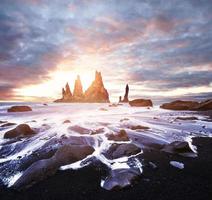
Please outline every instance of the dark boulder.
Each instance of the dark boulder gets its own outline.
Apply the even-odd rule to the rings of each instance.
[[[140,173],[138,169],[118,169],[114,170],[111,170],[111,171],[108,177],[103,181],[102,180],[102,185],[101,185],[104,189],[109,190],[117,189],[121,189],[126,187],[132,185],[132,184],[140,175]]]
[[[175,153],[179,154],[186,153],[193,153],[193,152],[188,143],[189,142],[183,141],[175,141],[171,143],[164,146],[165,147],[161,150],[169,153]]]
[[[152,101],[149,99],[134,99],[136,100],[129,101],[130,106],[141,107],[152,107],[153,105]]]
[[[35,133],[35,131],[31,129],[29,125],[25,124],[21,124],[16,127],[16,128],[6,132],[4,135],[5,140],[6,139],[13,138],[19,136],[27,136],[34,135]]]
[[[192,110],[196,109],[199,105],[199,103],[194,101],[186,101],[176,100],[178,101],[169,102],[171,103],[166,103],[161,105],[160,108],[174,110]]]
[[[65,120],[63,123],[63,124],[70,123],[72,122],[69,120]]]
[[[40,160],[34,163],[28,168],[24,171],[23,175],[17,180],[13,186],[14,188],[19,189],[23,188],[24,187],[28,187],[44,179],[49,176],[54,175],[60,166],[73,163],[74,162],[78,161],[93,153],[94,151],[95,150],[91,147],[86,145],[65,145],[63,146],[57,150],[54,156],[48,159],[46,159]]]
[[[27,106],[13,106],[7,109],[9,110],[6,111],[11,112],[23,112],[32,111],[31,107]]]
[[[126,156],[134,155],[140,152],[141,150],[140,148],[133,144],[128,143],[126,144],[119,144],[113,143],[115,144],[112,144],[108,150],[104,154],[106,158],[111,159],[115,159]]]
[[[120,130],[120,132],[118,133],[114,133],[116,134],[112,133],[106,135],[106,137],[109,139],[107,140],[120,141],[129,141],[129,138],[125,130]]]
[[[212,100],[208,100],[198,103],[200,102],[192,101],[186,101],[176,100],[178,101],[169,102],[171,103],[166,103],[161,105],[160,108],[172,110],[182,110],[199,111],[203,111],[212,110]]]
[[[212,99],[204,101],[199,104],[198,109],[199,111],[203,111],[212,110]]]

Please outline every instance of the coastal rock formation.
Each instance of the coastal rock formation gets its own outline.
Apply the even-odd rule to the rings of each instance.
[[[166,103],[161,105],[160,108],[174,110],[191,110],[198,107],[199,105],[199,103],[194,101],[186,101],[176,100],[178,101],[169,102],[171,103]]]
[[[72,99],[72,94],[68,83],[67,82],[65,89],[63,87],[62,92],[63,98],[62,96],[63,100],[67,100],[68,101],[70,99]]]
[[[153,105],[152,101],[149,99],[134,99],[136,100],[129,101],[130,106],[141,107],[152,107]]]
[[[102,187],[107,190],[119,189],[124,188],[131,185],[133,181],[137,179],[140,175],[140,173],[138,169],[115,169],[117,170],[112,170],[109,175],[102,183]]]
[[[7,111],[10,112],[23,112],[32,111],[31,107],[27,106],[12,106],[10,109],[9,107]]]
[[[105,155],[106,158],[111,159],[115,159],[126,156],[134,155],[140,152],[141,150],[140,148],[135,145],[130,143],[122,144],[113,143],[104,155]]]
[[[34,184],[41,180],[45,179],[47,177],[52,175],[56,173],[57,170],[60,166],[72,163],[82,159],[89,155],[93,153],[94,149],[90,146],[86,145],[65,145],[61,147],[60,147],[52,157],[48,159],[38,160],[40,161],[35,162],[28,168],[24,171],[22,176],[15,182],[14,187],[19,189],[20,188],[29,186]]]
[[[96,71],[95,78],[90,87],[83,93],[83,88],[81,82],[80,77],[78,74],[76,81],[75,79],[75,83],[73,95],[72,94],[68,84],[67,82],[66,89],[63,88],[62,91],[62,98],[55,101],[56,102],[80,102],[99,103],[105,103],[109,102],[109,95],[106,89],[105,89],[101,74],[101,72]]]
[[[120,130],[119,132],[115,134],[111,133],[106,135],[106,137],[109,139],[107,140],[120,141],[129,141],[129,138],[125,130]]]
[[[103,81],[102,79],[101,72],[97,72],[96,70],[95,79],[92,83],[90,87],[85,91],[85,102],[94,102],[105,103],[109,102],[109,95],[107,91],[104,87]]]
[[[35,134],[35,131],[31,129],[29,125],[25,124],[21,124],[16,127],[16,128],[6,132],[4,135],[4,138],[9,139],[9,138],[13,138],[19,136],[29,136]]]
[[[125,90],[125,93],[123,101],[121,95],[119,98],[119,102],[128,103],[129,101],[128,97],[129,93],[129,87],[127,83]]]
[[[212,110],[212,99],[211,99],[201,102],[199,106],[198,105],[198,110],[202,111],[211,110]]]
[[[75,81],[73,96],[73,101],[78,102],[79,102],[83,101],[84,97],[83,90],[80,78],[80,76],[78,75],[76,80]]]
[[[179,100],[168,103],[162,104],[160,107],[160,108],[172,110],[195,110],[199,111],[212,110],[212,100],[210,100],[212,99],[208,100],[198,103],[200,102],[192,101],[183,101]]]

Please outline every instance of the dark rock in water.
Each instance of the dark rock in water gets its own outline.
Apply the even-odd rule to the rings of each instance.
[[[47,106],[49,105],[45,103],[42,105]]]
[[[162,104],[160,107],[164,109],[177,110],[184,110],[199,111],[203,111],[212,110],[212,100],[210,99],[205,101],[198,103],[200,102],[192,101],[183,101],[179,100],[168,103]]]
[[[102,186],[103,188],[107,190],[120,189],[124,188],[128,186],[132,185],[133,181],[137,179],[140,175],[140,173],[138,169],[117,169],[115,170],[111,170],[110,175],[103,181]]]
[[[129,141],[129,138],[125,130],[120,130],[120,132],[118,133],[112,134],[114,133],[108,134],[105,136],[109,139],[107,140],[120,141]]]
[[[128,96],[129,94],[129,87],[127,83],[125,90],[125,94],[124,97],[123,102],[127,102],[125,103],[129,102]]]
[[[1,121],[0,119],[0,124],[5,123],[7,123],[7,121]]]
[[[151,128],[144,126],[138,125],[136,126],[131,126],[130,129],[135,130],[146,130]]]
[[[97,134],[104,133],[104,128],[97,128],[99,129],[92,130],[91,135],[96,135]]]
[[[128,96],[129,94],[129,87],[127,83],[125,90],[125,94],[123,100],[122,99],[121,95],[119,98],[119,104],[120,102],[127,103],[129,102]]]
[[[180,120],[198,120],[198,118],[196,117],[178,117],[175,119]]]
[[[161,105],[160,108],[174,110],[192,110],[196,109],[199,105],[199,103],[194,101],[186,101],[176,100],[178,101],[174,101],[170,103],[166,103]]]
[[[7,111],[10,112],[23,112],[32,111],[31,107],[27,106],[12,106],[10,109],[9,107]]]
[[[90,87],[85,91],[85,102],[89,102],[104,103],[108,103],[109,101],[109,95],[107,91],[104,86],[101,74],[101,72],[96,71],[95,78],[95,79],[92,83]]]
[[[16,127],[16,128],[6,132],[4,135],[4,138],[9,139],[9,138],[13,138],[19,136],[28,136],[36,134],[34,130],[31,129],[29,125],[25,124],[21,124]]]
[[[115,159],[126,156],[134,155],[140,152],[141,150],[140,148],[133,144],[128,144],[130,143],[124,144],[119,144],[113,143],[115,144],[112,144],[108,150],[103,154],[109,159]]]
[[[120,122],[127,121],[130,119],[128,118],[124,118],[120,120]]]
[[[0,126],[1,127],[6,127],[16,125],[16,123],[12,123],[8,122],[9,123],[6,123]]]
[[[137,134],[135,135],[130,135],[130,139],[132,140],[133,144],[136,144],[137,146],[142,148],[143,149],[148,149],[159,150],[163,148],[165,144],[166,146],[168,143],[167,141],[159,137],[158,138],[150,135],[144,134]]]
[[[92,130],[86,128],[76,125],[74,126],[72,126],[68,128],[69,130],[82,134],[88,134],[92,133]]]
[[[152,101],[149,99],[134,99],[136,100],[129,101],[130,106],[141,107],[152,107],[153,105]]]
[[[83,90],[80,78],[80,76],[78,75],[76,80],[75,81],[73,96],[73,101],[76,102],[82,102],[84,98]]]
[[[98,110],[103,111],[109,111],[105,108],[101,108]]]
[[[207,100],[200,103],[197,109],[197,110],[202,111],[212,110],[212,99],[208,100]]]
[[[71,123],[71,121],[70,120],[66,120],[62,123],[64,124],[67,123]]]
[[[176,141],[174,142],[173,142],[164,146],[165,147],[161,150],[169,153],[193,153],[193,152],[190,147],[188,143],[189,142],[181,141]]]
[[[14,188],[19,189],[23,188],[24,187],[28,187],[44,179],[49,176],[55,174],[58,168],[63,165],[70,164],[74,162],[78,161],[93,153],[95,151],[92,147],[84,145],[65,145],[63,146],[57,150],[54,156],[48,159],[46,159],[40,160],[34,163],[28,168],[24,171],[23,175],[17,180],[13,186]]]

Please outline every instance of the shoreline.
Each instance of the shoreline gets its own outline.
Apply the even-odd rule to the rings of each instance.
[[[17,191],[5,188],[1,183],[0,186],[0,199],[5,200],[15,199],[18,200],[37,199],[42,200],[47,199],[51,200],[56,199],[89,199],[93,200],[98,199],[120,199],[124,200],[131,199],[191,199],[195,200],[200,199],[210,199],[212,192],[209,188],[212,188],[212,163],[212,138],[204,137],[197,137],[192,139],[192,143],[197,147],[198,157],[194,158],[190,158],[166,153],[153,150],[144,150],[144,153],[139,156],[139,160],[145,160],[142,174],[138,181],[130,187],[120,190],[116,190],[108,191],[103,189],[99,186],[102,172],[102,168],[92,166],[88,166],[78,170],[57,171],[55,175],[46,179],[23,191]],[[184,163],[185,168],[181,170],[170,165],[169,163],[172,159]],[[154,169],[147,162],[152,162],[158,167]]]

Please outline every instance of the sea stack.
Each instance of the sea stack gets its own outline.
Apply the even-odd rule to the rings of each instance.
[[[62,96],[63,94],[62,98],[63,100],[68,101],[71,99],[72,99],[72,94],[68,83],[67,82],[65,89],[63,87],[62,92]]]
[[[76,79],[75,82],[73,94],[72,96],[72,94],[69,86],[67,82],[65,89],[63,87],[62,92],[62,98],[55,101],[56,102],[65,102],[69,103],[78,102],[97,103],[105,103],[109,102],[109,95],[107,91],[104,86],[104,84],[102,78],[101,72],[96,71],[95,75],[95,79],[92,83],[90,87],[83,93],[83,88],[81,82],[79,74]]]
[[[129,101],[128,97],[129,93],[129,87],[127,83],[125,90],[125,93],[123,101],[120,95],[119,100],[119,102],[128,103]]]
[[[92,83],[90,87],[85,91],[85,101],[88,102],[92,102],[105,103],[109,102],[109,95],[107,91],[104,87],[103,81],[102,79],[101,72],[96,71],[95,75],[95,79]]]
[[[78,74],[76,81],[75,79],[75,83],[73,95],[73,101],[80,102],[84,100],[83,98],[84,98],[83,90],[80,78],[80,77]]]

